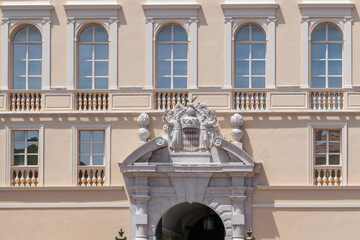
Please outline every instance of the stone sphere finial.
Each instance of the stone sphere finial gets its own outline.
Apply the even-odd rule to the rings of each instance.
[[[231,134],[232,134],[234,140],[234,144],[241,148],[242,149],[243,145],[242,147],[241,139],[243,135],[243,131],[239,127],[243,125],[243,119],[242,115],[235,113],[231,118],[231,122],[234,127]]]
[[[140,137],[141,141],[140,140],[140,145],[145,143],[150,135],[150,133],[148,129],[147,130],[147,126],[150,122],[150,119],[147,113],[141,113],[138,118],[137,121],[141,126],[138,131],[138,136]]]
[[[243,119],[242,115],[241,115],[237,113],[235,114],[231,117],[231,121],[232,125],[236,128],[238,128],[243,125]]]

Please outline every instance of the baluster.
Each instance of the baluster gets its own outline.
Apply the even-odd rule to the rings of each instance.
[[[20,186],[25,186],[25,182],[24,171],[22,171],[20,170],[21,177],[20,180]]]
[[[84,93],[84,103],[83,101],[84,108],[83,106],[84,111],[88,110],[88,94],[86,93]]]
[[[176,97],[175,99],[176,93],[173,93],[172,96],[172,109],[175,107],[176,103]]]
[[[170,110],[171,108],[171,93],[168,93],[167,96],[167,109]]]
[[[11,172],[10,179],[10,186],[14,186],[15,184],[15,176],[14,175],[15,171],[11,171],[10,174]]]
[[[39,111],[41,108],[41,94],[35,94],[36,103],[35,101],[36,108],[36,111]]]
[[[328,170],[329,174],[328,181],[328,185],[335,185],[333,183],[333,179],[332,174],[333,170],[329,169],[331,170]]]
[[[266,100],[266,93],[262,93],[261,96],[261,109],[264,109],[265,111],[266,107],[266,102],[265,104]]]
[[[102,178],[101,186],[102,184],[102,187],[105,183],[105,174],[103,170],[102,171],[101,177],[102,175],[101,179]]]
[[[84,169],[82,172],[81,182],[81,186],[86,186],[86,182],[85,175],[86,171]]]
[[[318,173],[317,184],[318,186],[322,185],[322,181],[321,174],[322,170],[319,171],[318,169]]]
[[[11,94],[12,108],[11,110],[14,111],[16,110],[16,98],[14,94]]]
[[[339,185],[338,171],[340,170],[334,170],[335,175],[334,178],[334,185]]]
[[[105,92],[102,96],[101,110],[106,110],[106,95]]]
[[[83,110],[82,107],[83,106],[82,102],[83,104],[82,95],[80,92],[78,95],[78,103],[77,110],[82,111]]]
[[[24,173],[25,177],[24,175],[25,180],[25,184],[24,182],[25,186],[30,186],[30,183],[29,170],[24,170]]]
[[[312,93],[311,96],[311,107],[312,109],[316,109],[315,100],[316,102],[316,97],[315,93]]]
[[[161,110],[166,110],[166,93],[162,93],[161,108]]]
[[[15,95],[16,97],[16,111],[20,111],[20,98],[19,94],[16,93]]]
[[[81,186],[82,172],[79,168],[77,171],[77,185],[80,186]]]
[[[34,93],[35,94],[30,94],[30,105],[31,111],[35,111],[35,100],[36,94]]]
[[[251,109],[255,110],[254,105],[255,101],[254,97],[255,99],[255,93],[250,93],[250,109]]]
[[[24,111],[26,110],[25,101],[25,97],[26,99],[25,94],[21,94],[21,110]]]
[[[181,94],[181,102],[184,106],[186,102],[184,98],[185,97],[187,96],[185,94]]]
[[[331,98],[332,108],[330,109],[336,109],[336,105],[337,99],[336,101],[336,96],[333,92],[331,95],[332,97]]]
[[[98,170],[98,171],[97,175],[98,173],[97,178],[97,182],[99,186],[102,185],[103,185],[102,179],[101,174],[102,176],[102,170]]]
[[[313,185],[317,185],[317,177],[316,176],[318,171],[315,169],[313,175],[314,176],[313,179]]]
[[[92,185],[91,178],[91,170],[87,170],[88,175],[87,173],[86,185],[92,186],[90,185]]]
[[[245,99],[244,110],[249,110],[250,101],[250,97],[249,93],[246,93],[245,95]]]
[[[15,170],[15,186],[20,186],[20,185],[19,170]]]
[[[35,172],[35,170],[30,172],[32,173],[31,180],[31,185],[34,186],[38,183],[36,183],[37,181],[35,175],[36,170]]]
[[[257,97],[256,102],[256,109],[261,110],[261,103],[260,105],[261,101],[261,93],[257,93],[256,96]]]
[[[96,111],[97,109],[97,98],[96,94],[93,94],[92,98],[93,96],[93,111]]]
[[[329,171],[325,170],[321,170],[325,173],[324,174],[322,179],[323,185],[328,185],[327,172]]]
[[[97,94],[97,106],[96,110],[99,111],[101,110],[101,94]]]
[[[339,93],[337,93],[337,102],[338,106],[337,104],[337,109],[341,109],[341,105],[342,101],[341,94]]]
[[[97,170],[92,170],[92,185],[98,186],[97,185],[97,181],[96,174]]]
[[[28,93],[24,94],[25,103],[24,108],[25,111],[30,111],[30,98]]]

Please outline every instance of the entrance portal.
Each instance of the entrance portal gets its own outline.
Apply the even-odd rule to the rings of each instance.
[[[156,240],[199,240],[203,239],[210,240],[223,240],[225,236],[225,229],[222,221],[218,215],[210,208],[205,205],[198,203],[182,203],[171,208],[164,213],[157,226],[156,233]]]

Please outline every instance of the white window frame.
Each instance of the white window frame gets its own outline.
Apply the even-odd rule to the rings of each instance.
[[[42,90],[49,90],[51,81],[50,77],[50,53],[51,39],[50,35],[51,31],[51,10],[54,6],[47,1],[39,2],[28,2],[6,1],[1,4],[0,8],[2,11],[1,48],[1,62],[2,66],[1,77],[1,90],[9,90],[9,83],[13,80],[9,76],[9,62],[12,60],[8,58],[13,47],[9,47],[10,40],[10,36],[12,36],[14,31],[17,31],[19,26],[24,25],[32,25],[36,27],[40,30],[42,37]]]
[[[315,166],[314,141],[314,130],[317,129],[322,129],[326,130],[339,129],[341,130],[341,159],[340,163],[342,164],[342,185],[347,185],[347,123],[309,123],[308,127],[309,131],[309,137],[308,141],[309,145],[309,150],[308,154],[309,158],[308,177],[308,183],[309,185],[313,185],[313,177],[314,179],[313,172],[313,167]]]
[[[332,23],[340,28],[343,34],[343,64],[344,68],[343,75],[343,88],[352,88],[352,20],[351,11],[355,4],[350,2],[338,3],[328,3],[330,2],[319,3],[319,1],[308,0],[298,4],[302,14],[301,23],[302,63],[302,67],[301,88],[310,88],[310,84],[311,74],[310,70],[311,58],[311,34],[315,28],[323,23]]]
[[[251,1],[239,3],[233,3],[231,0],[221,5],[224,10],[225,16],[225,74],[224,78],[225,78],[224,88],[229,89],[233,88],[235,84],[235,61],[234,44],[235,36],[240,26],[253,23],[260,25],[265,32],[266,36],[266,88],[276,88],[276,77],[275,72],[276,64],[275,60],[276,36],[276,9],[278,8],[278,4],[273,1],[260,1],[256,3],[252,3]]]
[[[13,155],[13,143],[12,141],[13,131],[28,131],[35,130],[39,132],[38,149],[38,165],[39,169],[38,174],[38,186],[43,186],[44,182],[43,183],[44,175],[44,167],[43,169],[44,163],[44,140],[43,142],[44,136],[44,125],[40,124],[23,124],[19,125],[7,125],[5,126],[6,132],[6,137],[5,141],[6,145],[5,152],[5,186],[10,186],[10,169],[12,165]]]
[[[104,153],[105,161],[104,159],[105,173],[105,186],[110,186],[110,171],[111,157],[110,153],[111,147],[111,130],[110,125],[104,124],[76,124],[72,126],[72,152],[73,150],[72,157],[72,184],[77,187],[77,167],[78,167],[79,153],[78,154],[79,149],[78,145],[79,141],[79,131],[84,130],[103,130],[105,133],[105,142]]]
[[[109,89],[118,89],[118,21],[119,23],[118,15],[118,11],[122,6],[115,1],[94,1],[88,2],[72,1],[63,5],[67,14],[67,84],[66,88],[69,90],[74,90],[77,85],[75,82],[78,78],[76,71],[75,72],[77,61],[75,52],[76,50],[75,45],[77,40],[76,37],[81,30],[83,30],[83,26],[92,23],[102,25],[109,34]]]
[[[155,51],[156,47],[156,35],[155,33],[165,25],[172,23],[179,24],[187,31],[188,37],[188,89],[194,89],[198,88],[197,70],[198,66],[197,59],[198,48],[197,44],[198,26],[198,16],[197,11],[201,5],[195,2],[191,2],[187,3],[146,3],[142,5],[146,16],[146,76],[145,89],[154,89],[156,85],[156,80],[155,72],[156,64],[154,64],[156,61]]]

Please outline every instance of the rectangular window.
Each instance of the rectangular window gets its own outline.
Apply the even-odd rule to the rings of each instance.
[[[36,130],[23,130],[21,131],[13,131],[13,157],[12,166],[38,166],[39,146],[39,132]]]

